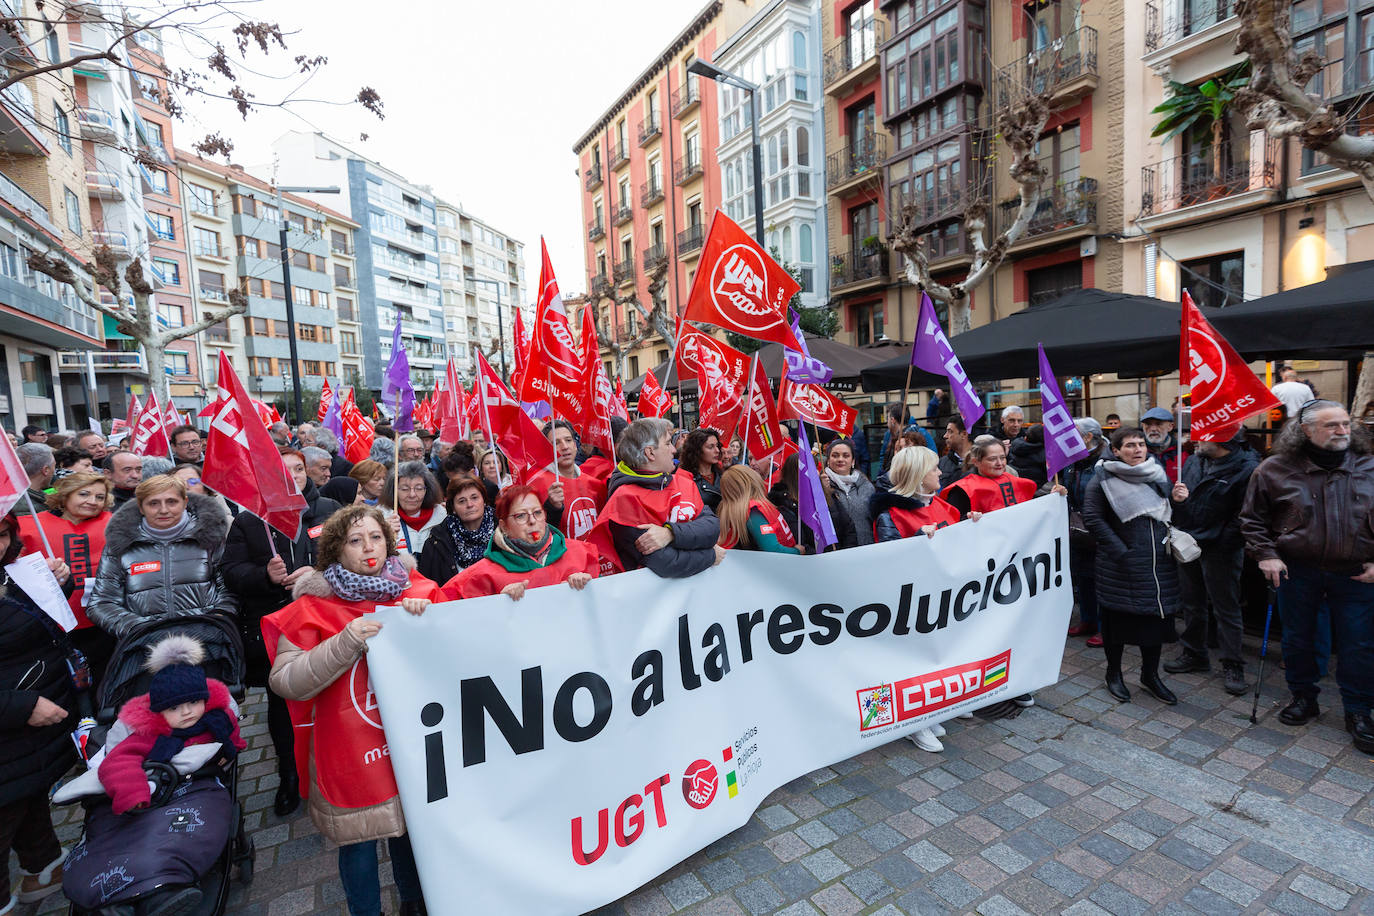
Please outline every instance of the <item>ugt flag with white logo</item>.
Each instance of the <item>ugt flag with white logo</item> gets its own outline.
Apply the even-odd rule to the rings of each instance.
[[[684,320],[705,322],[760,340],[776,342],[794,350],[801,349],[787,320],[787,305],[800,289],[799,283],[735,222],[718,209],[712,219],[684,315]]]
[[[1054,494],[922,536],[812,557],[731,550],[721,564],[689,580],[664,580],[643,569],[595,580],[580,592],[561,584],[530,590],[517,605],[504,595],[433,605],[417,618],[392,607],[379,611],[383,632],[369,643],[368,664],[429,910],[441,914],[577,914],[616,900],[747,821],[768,793],[801,775],[901,738],[914,730],[1057,681],[1071,606],[1066,500]]]

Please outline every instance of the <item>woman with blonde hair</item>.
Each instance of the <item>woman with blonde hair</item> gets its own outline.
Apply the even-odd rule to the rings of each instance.
[[[762,480],[758,473],[746,465],[739,464],[727,467],[720,477],[720,501],[716,510],[721,523],[718,543],[721,547],[791,554],[800,554],[794,536],[777,508],[767,499]]]
[[[936,530],[960,521],[959,511],[937,495],[939,488],[939,458],[933,451],[922,445],[902,447],[893,458],[888,474],[891,484],[889,490],[876,490],[870,502],[870,511],[874,519],[874,536],[878,543],[922,534],[933,536]],[[977,519],[982,513],[971,512],[969,517]]]
[[[383,489],[387,482],[388,474],[386,466],[380,462],[369,458],[355,464],[349,472],[348,476],[358,482],[358,497],[365,504],[371,506],[377,506]]]

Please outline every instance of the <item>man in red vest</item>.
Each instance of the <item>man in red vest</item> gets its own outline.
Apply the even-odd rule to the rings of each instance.
[[[643,418],[628,424],[616,443],[619,462],[609,480],[607,500],[588,539],[598,547],[602,558],[602,574],[645,567],[664,578],[687,578],[720,562],[727,552],[718,546],[719,521],[711,509],[703,504],[690,473],[678,470],[674,461],[676,452],[670,440],[673,427],[669,421],[657,418]]]

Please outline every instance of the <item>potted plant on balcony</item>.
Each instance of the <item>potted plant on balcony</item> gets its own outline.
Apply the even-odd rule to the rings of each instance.
[[[1250,78],[1250,64],[1246,60],[1223,74],[1195,86],[1170,80],[1168,98],[1151,111],[1162,116],[1150,135],[1159,138],[1163,144],[1182,134],[1188,133],[1193,140],[1200,142],[1206,141],[1212,157],[1211,169],[1212,181],[1204,188],[1193,187],[1187,196],[1199,198],[1188,203],[1214,199],[1231,193],[1223,180],[1226,118],[1240,91],[1248,85]]]

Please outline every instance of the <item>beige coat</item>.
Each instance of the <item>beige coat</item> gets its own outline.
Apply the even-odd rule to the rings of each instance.
[[[340,677],[347,674],[356,660],[367,650],[364,640],[346,629],[311,649],[303,650],[282,636],[278,642],[276,659],[269,676],[269,688],[285,699],[303,701],[312,699]],[[312,733],[310,753],[310,785],[307,806],[312,822],[323,836],[333,844],[344,845],[404,835],[406,828],[399,795],[377,805],[363,808],[340,808],[329,804],[317,787],[314,760],[314,738]],[[293,588],[293,599],[311,595],[323,598],[336,597],[321,572],[314,571],[301,578]],[[403,554],[402,561],[409,568],[413,566],[413,559]]]

